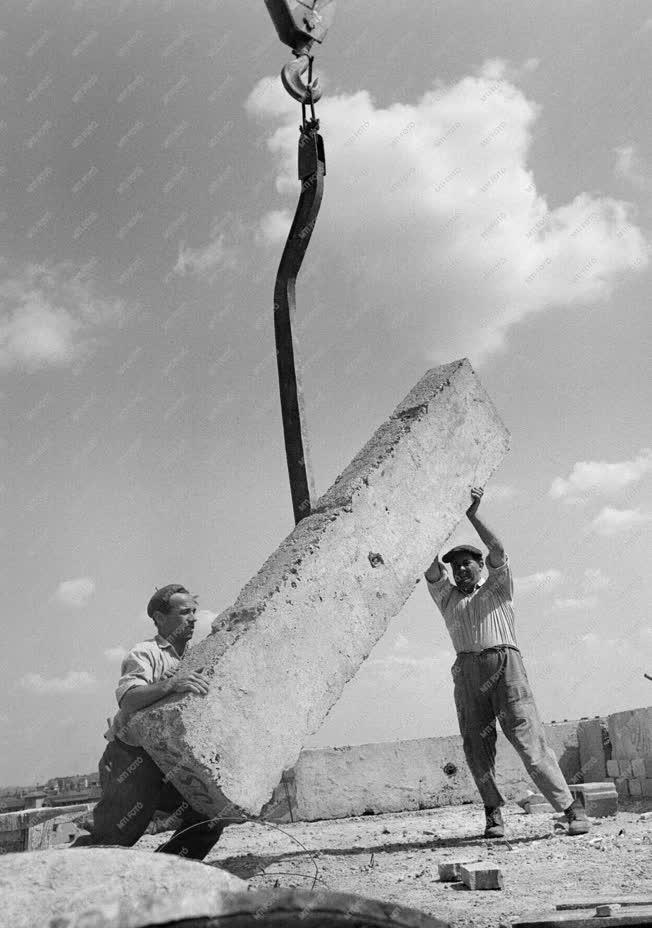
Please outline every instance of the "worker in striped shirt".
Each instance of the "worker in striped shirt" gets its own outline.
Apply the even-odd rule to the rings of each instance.
[[[477,514],[483,493],[481,488],[471,490],[472,502],[465,514],[488,549],[486,580],[482,579],[484,560],[482,552],[473,545],[461,545],[434,559],[425,576],[430,594],[442,614],[457,654],[452,670],[455,702],[466,759],[484,804],[486,819],[485,838],[504,837],[504,825],[501,810],[504,802],[495,779],[496,720],[521,758],[531,779],[556,810],[565,813],[570,835],[585,834],[590,828],[583,805],[573,799],[553,751],[548,745],[516,639],[512,576],[503,545]],[[449,580],[444,564],[450,564],[454,583]]]

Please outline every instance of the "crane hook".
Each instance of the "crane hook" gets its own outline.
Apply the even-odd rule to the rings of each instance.
[[[293,61],[285,65],[281,73],[281,80],[286,91],[295,99],[303,104],[314,103],[320,99],[322,94],[318,78],[311,80],[306,84],[301,80],[303,74],[310,69],[311,57],[306,54],[301,54]]]

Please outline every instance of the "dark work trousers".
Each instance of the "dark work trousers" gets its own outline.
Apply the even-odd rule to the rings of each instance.
[[[467,762],[485,806],[494,808],[505,804],[495,780],[496,736],[496,719],[500,724],[503,732],[520,756],[529,775],[539,790],[557,811],[565,811],[573,800],[554,753],[548,745],[520,653],[516,648],[502,646],[477,653],[461,652],[452,668],[456,709]]]
[[[72,846],[117,845],[130,847],[143,835],[155,812],[159,810],[180,816],[183,823],[169,841],[159,847],[156,851],[202,860],[218,840],[227,822],[205,822],[208,816],[193,809],[173,785],[166,780],[162,771],[143,748],[130,746],[116,739],[108,744],[99,765],[103,794],[93,812],[93,830],[91,836],[79,838]]]

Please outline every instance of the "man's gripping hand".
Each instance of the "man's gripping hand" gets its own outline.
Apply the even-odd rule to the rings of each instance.
[[[473,487],[471,490],[471,494],[472,500],[471,504],[467,509],[465,514],[469,517],[474,516],[478,509],[483,496],[483,489],[480,487]]]
[[[206,695],[209,690],[208,683],[202,675],[200,670],[196,671],[184,670],[179,670],[169,675],[166,675],[166,680],[169,693],[193,693],[197,695]]]

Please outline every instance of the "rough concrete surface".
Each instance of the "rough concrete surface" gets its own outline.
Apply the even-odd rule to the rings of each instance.
[[[477,791],[465,761],[461,735],[308,750],[302,751],[293,770],[293,818],[299,820],[316,820],[364,814],[419,809],[470,802],[477,800]],[[519,797],[533,786],[519,756],[500,732],[497,739],[496,778],[504,797],[509,800]],[[545,726],[548,741],[559,760],[566,778],[571,781],[579,773],[576,722]]]
[[[599,718],[578,721],[578,736],[581,767],[585,781],[590,780],[594,782],[607,780],[606,760],[604,748],[603,729],[606,733],[606,723]]]
[[[607,723],[614,757],[618,759],[637,758],[652,754],[652,707],[645,707],[612,714],[608,716]]]
[[[0,860],[0,928],[32,928],[49,925],[52,917],[68,915],[73,925],[79,916],[90,909],[101,909],[106,917],[102,922],[88,917],[84,924],[127,928],[167,922],[184,917],[220,914],[224,893],[245,892],[248,884],[236,876],[217,868],[163,854],[157,855],[145,850],[107,848],[87,849],[66,849],[4,855]]]
[[[316,822],[284,823],[280,829],[273,824],[258,822],[228,827],[207,860],[249,880],[252,890],[275,886],[348,892],[414,907],[451,923],[454,928],[493,928],[554,909],[555,903],[581,896],[652,894],[652,821],[641,819],[641,812],[652,804],[630,800],[628,809],[611,818],[594,820],[591,832],[571,839],[553,813],[528,815],[511,802],[503,810],[506,828],[505,840],[483,840],[484,812],[480,803],[416,812],[408,812]],[[502,870],[505,888],[499,892],[474,893],[455,883],[439,881],[438,864],[449,860],[482,860]],[[138,845],[155,846],[161,837],[145,836]]]
[[[230,804],[256,816],[281,778],[282,771],[295,763],[307,734],[314,732],[409,596],[434,555],[443,546],[468,506],[470,486],[485,484],[508,451],[508,433],[467,361],[463,360],[429,371],[315,506],[313,514],[302,521],[216,621],[216,633],[194,647],[182,664],[192,669],[203,667],[211,689],[206,697],[177,696],[135,715],[132,727],[142,743],[193,806],[213,815],[228,814]]]

